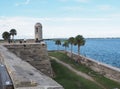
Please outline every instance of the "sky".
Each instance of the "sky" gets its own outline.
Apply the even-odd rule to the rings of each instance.
[[[16,39],[19,38],[23,39],[34,38],[34,25],[38,22],[42,23],[43,29],[43,38],[65,38],[74,37],[79,34],[86,38],[107,37],[120,37],[120,0],[0,0],[0,39],[2,38],[2,34],[5,30],[9,32],[13,28],[17,30],[17,34],[15,37]]]

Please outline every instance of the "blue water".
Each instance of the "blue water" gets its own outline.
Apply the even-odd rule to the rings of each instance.
[[[110,39],[103,39],[97,38],[99,39],[92,38],[90,39],[86,39],[86,43],[83,47],[82,45],[80,52],[81,50],[81,55],[83,55],[87,57],[91,58],[100,62],[102,62],[116,67],[120,68],[120,39],[115,38],[113,39],[108,38]],[[46,41],[48,50],[57,50],[57,46],[56,46],[54,41],[50,40],[52,41]],[[73,48],[73,52],[77,53],[77,46],[74,46]],[[60,50],[64,50],[64,47],[60,46],[59,50],[60,48]],[[66,50],[70,50],[70,45],[69,48]]]

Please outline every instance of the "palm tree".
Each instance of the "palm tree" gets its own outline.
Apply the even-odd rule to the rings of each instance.
[[[85,40],[83,36],[81,35],[77,35],[75,38],[75,45],[79,46],[78,47],[78,56],[80,56],[80,46],[86,45],[85,44]]]
[[[69,44],[67,40],[65,41],[64,42],[62,46],[66,47],[65,48],[65,53],[67,49],[68,46],[69,48]]]
[[[4,40],[9,41],[10,39],[10,33],[6,31],[4,33],[3,31],[2,37]]]
[[[70,37],[68,40],[68,41],[71,45],[71,58],[73,56],[72,52],[73,48],[73,46],[75,38],[74,37]]]
[[[17,35],[17,31],[15,29],[11,29],[10,31],[10,35],[12,35],[12,41],[14,41],[14,35]]]
[[[61,45],[61,41],[59,39],[55,41],[55,43],[58,47],[57,46],[57,50],[59,50],[59,45]]]

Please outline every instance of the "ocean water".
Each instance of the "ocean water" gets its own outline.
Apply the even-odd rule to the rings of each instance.
[[[91,58],[100,62],[106,63],[106,64],[114,66],[120,68],[120,39],[116,38],[112,39],[113,38],[109,39],[111,38],[107,39],[106,37],[106,39],[102,38],[88,38],[90,39],[86,39],[86,44],[83,46],[81,46],[81,50],[80,51],[81,55],[85,56],[89,58]],[[47,41],[46,42],[48,51],[49,50],[57,50],[57,46],[55,45],[55,41],[51,40]],[[73,52],[77,53],[77,46],[74,46],[73,48]],[[60,46],[59,48],[60,50],[64,50],[64,47]],[[70,45],[69,48],[66,50],[70,51]]]

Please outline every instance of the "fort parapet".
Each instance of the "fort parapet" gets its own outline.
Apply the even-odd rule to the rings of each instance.
[[[9,49],[9,51],[10,51],[19,57],[23,60],[29,63],[37,69],[40,70],[40,71],[48,76],[53,77],[53,74],[50,61],[48,55],[47,51],[47,47],[45,43],[43,42],[39,43],[28,43],[16,44],[12,44],[4,45],[5,47]]]
[[[5,47],[4,47],[0,45],[0,59],[1,63],[5,65],[10,76],[14,85],[14,88],[17,89],[63,89],[63,87],[49,77],[45,75],[48,75],[53,76],[52,71],[52,70],[48,56],[45,44],[39,44],[34,43],[36,44],[17,44],[5,45]],[[35,69],[32,65],[36,66],[36,68]],[[6,47],[8,48],[5,48]],[[40,70],[37,70],[38,69]],[[42,73],[43,72],[45,73]]]

